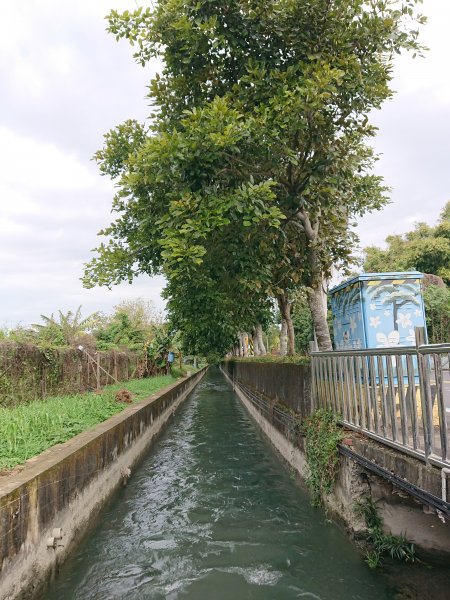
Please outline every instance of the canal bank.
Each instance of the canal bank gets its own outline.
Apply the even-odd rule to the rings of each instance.
[[[373,505],[383,522],[385,533],[405,538],[415,544],[416,553],[424,560],[437,563],[448,562],[450,555],[450,505],[440,497],[442,488],[442,473],[440,469],[360,434],[347,430],[343,442],[339,448],[340,456],[338,473],[331,494],[322,494],[322,501],[328,512],[344,524],[350,534],[359,539],[368,535],[365,519],[355,509],[355,505],[369,503]],[[308,470],[305,457],[305,438],[300,425],[312,413],[311,375],[309,366],[288,364],[264,363],[229,360],[220,367],[252,417],[273,445],[289,464],[304,478]]]
[[[395,579],[401,569],[410,579],[411,567],[395,566],[391,579],[369,569],[354,546],[340,529],[326,520],[323,511],[311,508],[307,491],[285,468],[280,458],[260,432],[222,375],[215,369],[210,369],[132,476],[126,488],[118,490],[76,551],[62,567],[53,585],[41,598],[48,600],[67,598],[77,600],[154,599],[231,600],[289,600],[301,597],[329,600],[373,600],[417,598],[440,600],[446,598],[433,591],[433,595],[406,595],[407,586],[400,591]],[[433,570],[426,573],[435,579]]]
[[[0,484],[0,599],[32,598],[38,592],[67,557],[116,488],[127,482],[140,458],[150,447],[161,430],[205,373],[204,370],[175,383],[138,404],[130,406],[110,419],[60,445],[54,447],[28,461],[21,472],[2,478]]]

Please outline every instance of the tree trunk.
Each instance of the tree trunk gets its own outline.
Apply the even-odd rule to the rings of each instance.
[[[320,225],[319,221],[311,222],[310,218],[306,210],[298,210],[298,218],[301,223],[308,241],[307,254],[310,272],[310,284],[307,290],[308,302],[310,309],[317,341],[318,347],[320,351],[331,351],[332,347],[330,334],[327,321],[326,301],[324,302],[322,266],[317,249],[317,244],[319,240],[319,235]]]
[[[294,328],[291,315],[291,306],[288,298],[286,294],[278,297],[278,303],[282,319],[284,319],[286,323],[287,333],[287,354],[292,357],[295,353],[295,335]]]
[[[252,331],[252,334],[254,355],[255,356],[259,356],[261,353],[259,342],[257,335],[256,328]]]
[[[287,326],[286,319],[282,318],[280,334],[280,355],[284,357],[287,353]]]
[[[290,313],[290,304],[289,306],[289,318],[287,319],[288,335],[288,355],[290,356],[294,356],[295,354],[295,332],[292,319]]]
[[[332,351],[332,345],[326,315],[326,308],[324,305],[324,299],[322,287],[322,280],[307,290],[308,302],[311,312],[319,351]]]
[[[247,357],[248,355],[248,350],[246,340],[246,335],[245,333],[241,333],[240,336],[241,345],[242,349],[242,355],[243,357]]]
[[[258,324],[255,329],[256,332],[256,336],[260,353],[262,355],[266,355],[267,351],[264,344],[263,337],[263,332],[262,325]]]

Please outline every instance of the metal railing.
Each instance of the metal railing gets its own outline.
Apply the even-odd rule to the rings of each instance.
[[[341,415],[341,422],[345,425],[383,443],[440,467],[450,467],[449,435],[450,417],[450,344],[413,347],[355,350],[311,353],[312,371],[312,396],[314,408],[329,407]]]
[[[290,440],[293,441],[298,435],[298,427],[296,427],[296,420],[293,414],[282,409],[273,402],[270,402],[264,395],[241,382],[233,379],[232,382],[234,388],[239,390],[253,405],[264,418]]]

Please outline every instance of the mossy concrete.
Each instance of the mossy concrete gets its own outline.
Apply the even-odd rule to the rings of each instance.
[[[229,360],[222,363],[222,369],[232,380],[236,380],[257,391],[273,401],[278,402],[290,408],[302,416],[309,415],[311,411],[311,371],[309,365],[299,365],[287,363],[251,362]]]

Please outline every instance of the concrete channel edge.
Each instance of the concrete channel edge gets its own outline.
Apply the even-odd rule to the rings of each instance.
[[[116,489],[127,482],[137,464],[179,406],[198,384],[206,372],[206,368],[165,388],[138,404],[130,406],[108,420],[60,445],[55,446],[29,461],[21,472],[0,479],[0,600],[23,600],[37,597],[88,529],[90,524]]]
[[[398,535],[404,535],[414,543],[423,557],[441,560],[450,556],[450,522],[417,500],[399,490],[384,478],[373,474],[351,456],[341,454],[341,464],[334,490],[330,495],[323,497],[324,508],[339,523],[343,524],[352,537],[358,538],[365,535],[366,529],[363,519],[355,514],[354,506],[355,502],[370,495],[377,504],[384,522],[386,531]],[[303,480],[307,471],[307,466],[304,452],[280,431],[257,409],[224,368],[220,368],[223,374],[253,419],[274,447]],[[355,450],[360,454],[361,441],[355,440]],[[382,449],[384,455],[398,454],[390,449]],[[378,445],[371,443],[370,447]]]

